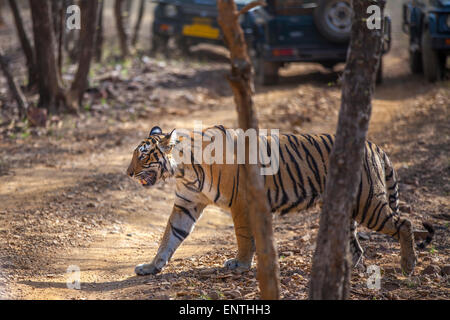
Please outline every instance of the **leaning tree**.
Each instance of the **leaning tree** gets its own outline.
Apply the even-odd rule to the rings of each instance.
[[[258,279],[262,299],[280,299],[279,270],[276,248],[273,241],[272,214],[267,201],[255,201],[250,199],[266,199],[264,188],[264,180],[257,165],[248,164],[248,157],[244,166],[245,195],[248,206],[246,214],[255,241],[258,266]],[[247,51],[247,47],[242,29],[239,23],[239,16],[257,5],[264,4],[264,1],[254,1],[238,11],[234,0],[216,0],[219,12],[218,22],[223,32],[225,42],[230,51],[231,73],[228,79],[233,92],[237,110],[239,127],[244,130],[253,129],[258,129],[258,121],[253,108],[253,85],[252,66]],[[248,152],[248,141],[245,148]]]

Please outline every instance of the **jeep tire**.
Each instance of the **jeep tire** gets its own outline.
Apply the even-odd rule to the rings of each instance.
[[[279,78],[278,71],[279,67],[279,63],[276,62],[266,61],[261,57],[253,57],[252,60],[254,71],[254,79],[256,84],[261,85],[273,85],[278,83]]]
[[[330,41],[336,43],[346,43],[350,40],[352,19],[352,9],[350,0],[318,0],[318,6],[314,11],[314,19],[316,26],[321,34]]]
[[[423,73],[422,56],[421,52],[418,50],[414,50],[416,51],[410,51],[409,54],[409,59],[410,69],[413,74],[421,74]]]
[[[170,38],[169,36],[157,33],[153,33],[152,38],[152,44],[151,53],[154,54],[161,52],[164,54],[168,54],[168,43]]]
[[[378,68],[376,78],[376,85],[379,85],[383,83],[383,57],[380,57],[379,67]]]
[[[445,67],[445,60],[440,56],[439,52],[432,48],[432,40],[429,32],[427,28],[423,29],[421,43],[422,55],[423,71],[426,79],[430,82],[434,82],[439,81],[442,77],[443,71]]]

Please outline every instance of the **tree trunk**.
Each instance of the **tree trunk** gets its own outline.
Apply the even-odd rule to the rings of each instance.
[[[81,12],[81,20],[82,24],[81,28],[80,41],[79,41],[81,49],[79,53],[78,69],[67,97],[67,103],[71,110],[78,111],[85,91],[86,91],[88,84],[88,76],[91,62],[94,51],[94,43],[97,25],[98,7],[98,0],[81,0],[80,6]]]
[[[21,118],[26,115],[27,110],[28,106],[25,96],[24,96],[20,87],[15,80],[10,71],[9,66],[3,52],[2,48],[0,48],[0,66],[6,79],[12,95],[16,101],[18,106],[18,111],[20,119]]]
[[[258,165],[251,165],[247,163],[244,167],[244,178],[246,182],[246,196],[248,204],[248,217],[256,244],[256,248],[258,263],[258,279],[262,299],[279,299],[279,270],[276,249],[273,242],[272,215],[269,205],[266,201],[257,201],[249,199],[266,199],[264,189],[264,180],[260,174]],[[233,92],[237,108],[239,127],[246,131],[251,128],[258,129],[258,122],[253,109],[253,102],[252,98],[253,88],[252,69],[243,32],[238,21],[239,14],[236,5],[233,0],[216,0],[219,13],[218,22],[222,29],[225,41],[230,51],[231,59],[231,75],[228,79]],[[246,150],[250,150],[247,143]]]
[[[99,0],[99,5],[97,21],[96,39],[95,42],[95,58],[97,62],[101,62],[102,58],[102,52],[104,38],[103,27],[103,17],[104,1],[106,0]]]
[[[9,0],[10,7],[13,15],[16,28],[17,32],[21,45],[23,51],[25,56],[28,72],[28,88],[33,87],[37,82],[37,78],[36,63],[33,48],[23,26],[23,21],[19,9],[17,5],[16,0]]]
[[[56,43],[52,23],[50,6],[48,1],[36,0],[29,0],[32,15],[33,29],[36,57],[36,63],[39,80],[39,89],[40,97],[38,105],[41,108],[45,108],[53,114],[65,104],[65,96],[62,88],[60,76],[58,71],[56,54]]]
[[[129,56],[128,38],[127,29],[125,26],[125,22],[126,18],[124,20],[123,7],[124,0],[116,0],[114,9],[115,15],[116,25],[119,39],[121,51],[121,55],[123,59],[124,59]]]
[[[58,0],[52,0],[51,4],[52,20],[55,35],[57,50],[57,61],[58,71],[61,78],[62,78],[62,73],[63,55],[62,50],[64,35],[64,24],[65,18],[64,1]]]
[[[353,8],[354,12],[351,41],[344,76],[342,92],[342,99],[335,142],[330,156],[328,176],[324,195],[316,250],[314,255],[309,290],[309,299],[347,299],[349,295],[351,264],[349,254],[350,224],[352,212],[355,206],[357,189],[360,182],[362,160],[371,111],[371,100],[374,89],[374,85],[381,54],[383,30],[371,30],[367,27],[366,20],[369,16],[366,12],[368,6],[375,4],[384,9],[385,0],[353,0]]]
[[[77,61],[78,57],[79,49],[79,42],[80,30],[75,29],[73,30],[69,30],[66,28],[64,28],[65,32],[64,42],[63,46],[71,62]],[[74,5],[79,5],[79,1],[75,0],[64,0],[66,10],[69,6]],[[69,16],[66,11],[65,18],[66,22]]]
[[[132,41],[132,45],[135,47],[138,41],[140,28],[141,26],[145,10],[145,8],[146,0],[141,0],[140,3],[137,20],[135,26],[134,31],[134,35]]]
[[[3,1],[5,0],[0,0],[0,27],[2,27],[5,23],[3,15],[4,9],[3,7],[4,5]]]

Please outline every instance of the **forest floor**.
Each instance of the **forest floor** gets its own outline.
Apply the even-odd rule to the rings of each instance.
[[[0,130],[0,298],[7,299],[254,299],[259,297],[254,266],[250,272],[238,274],[223,269],[223,263],[236,254],[236,246],[231,216],[220,208],[208,207],[193,232],[175,254],[168,266],[159,275],[140,277],[134,276],[134,265],[152,260],[174,201],[174,185],[173,181],[146,190],[126,176],[125,172],[135,147],[155,124],[168,131],[174,128],[192,128],[195,121],[202,121],[204,127],[215,124],[236,127],[236,112],[231,92],[224,77],[229,68],[222,49],[198,49],[189,59],[140,58],[124,63],[110,63],[94,67],[94,75],[84,108],[79,116],[53,116],[47,128],[31,128],[25,123],[6,123],[9,101],[3,97]],[[387,151],[400,177],[401,212],[420,230],[422,220],[430,221],[437,230],[432,246],[419,253],[419,262],[412,277],[403,275],[399,268],[399,244],[387,236],[361,229],[361,242],[365,251],[366,265],[379,265],[381,272],[381,289],[368,289],[369,274],[359,269],[352,272],[351,299],[450,299],[450,152],[449,123],[450,83],[428,84],[422,77],[409,75],[406,51],[396,49],[384,58],[385,82],[376,89],[368,138]],[[279,128],[283,132],[334,133],[340,104],[339,72],[328,71],[317,65],[294,65],[283,71],[280,85],[256,88],[255,102],[261,128]],[[308,282],[318,226],[320,208],[316,208],[282,217],[274,216],[275,233],[279,255],[283,299],[306,299],[308,292]],[[80,268],[81,288],[77,290],[67,288],[69,265]],[[2,96],[6,91],[4,82],[0,82]]]

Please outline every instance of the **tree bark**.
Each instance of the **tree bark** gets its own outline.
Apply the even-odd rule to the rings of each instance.
[[[63,47],[64,47],[66,53],[71,61],[77,61],[78,57],[79,49],[79,44],[80,30],[74,29],[76,30],[69,30],[66,28],[64,28],[65,32],[64,41]],[[69,6],[74,5],[79,5],[79,1],[77,0],[64,0],[66,10]],[[69,16],[66,11],[65,18],[66,22]]]
[[[124,1],[122,0],[116,0],[114,10],[117,30],[120,44],[121,54],[122,58],[124,59],[129,56],[130,51],[129,53],[128,38],[127,29],[125,26],[124,15],[122,12],[124,6],[123,5]]]
[[[52,0],[51,5],[52,19],[57,49],[57,61],[58,71],[61,78],[62,78],[62,74],[63,54],[62,49],[63,45],[64,33],[65,33],[64,28],[65,15],[64,6],[64,1],[58,0]]]
[[[36,0],[29,0],[32,15],[33,29],[36,57],[36,63],[39,80],[39,89],[40,97],[38,107],[46,109],[52,113],[57,112],[65,103],[65,97],[61,82],[60,76],[58,71],[56,54],[56,43],[52,23],[50,6],[48,1]]]
[[[94,51],[94,43],[97,25],[98,7],[98,0],[81,0],[80,4],[81,14],[81,25],[82,23],[80,38],[80,47],[78,67],[75,77],[67,96],[67,103],[70,109],[77,112],[82,101],[83,96],[88,86],[88,76],[92,58]]]
[[[279,270],[276,249],[273,242],[272,216],[269,204],[265,201],[257,201],[249,199],[266,199],[264,189],[264,180],[260,174],[258,165],[251,165],[247,163],[244,167],[244,178],[246,182],[246,197],[248,204],[248,217],[256,244],[258,267],[258,279],[262,299],[279,299]],[[253,109],[253,88],[252,69],[243,32],[238,21],[239,12],[233,0],[217,0],[217,4],[219,13],[218,22],[222,29],[225,42],[230,51],[231,59],[231,74],[228,79],[233,92],[237,108],[239,127],[246,131],[251,128],[258,129],[258,121]],[[249,150],[247,142],[246,150]]]
[[[132,45],[135,47],[138,41],[140,28],[141,26],[145,10],[145,8],[146,0],[141,0],[140,3],[137,20],[135,25],[133,38],[132,41]]]
[[[96,39],[95,42],[95,58],[97,62],[101,62],[102,59],[104,35],[103,30],[103,17],[104,1],[106,0],[99,0],[99,5],[97,21]]]
[[[28,72],[28,88],[33,87],[37,82],[37,74],[35,57],[34,53],[33,48],[27,35],[23,25],[23,21],[18,7],[16,1],[17,0],[9,0],[10,7],[13,15],[17,33],[21,44],[22,49],[25,55]]]
[[[2,27],[5,23],[3,15],[4,10],[3,8],[3,4],[4,6],[3,0],[0,0],[0,27]]]
[[[328,173],[326,186],[323,198],[323,206],[320,218],[320,225],[313,262],[309,290],[309,299],[329,299],[336,300],[347,299],[349,295],[351,264],[349,253],[350,225],[352,212],[355,207],[356,195],[361,176],[361,169],[365,143],[371,112],[371,101],[382,48],[382,38],[383,30],[371,30],[367,27],[366,20],[368,18],[367,7],[374,4],[379,5],[383,12],[385,0],[353,0],[353,20],[351,41],[343,80],[342,97],[335,142],[330,156]]]
[[[18,111],[20,119],[21,118],[26,115],[27,110],[28,106],[25,96],[24,96],[20,87],[15,80],[13,76],[10,71],[8,63],[4,55],[2,48],[0,48],[0,67],[2,70],[4,75],[7,80],[8,85],[12,95],[16,101],[18,106]]]

